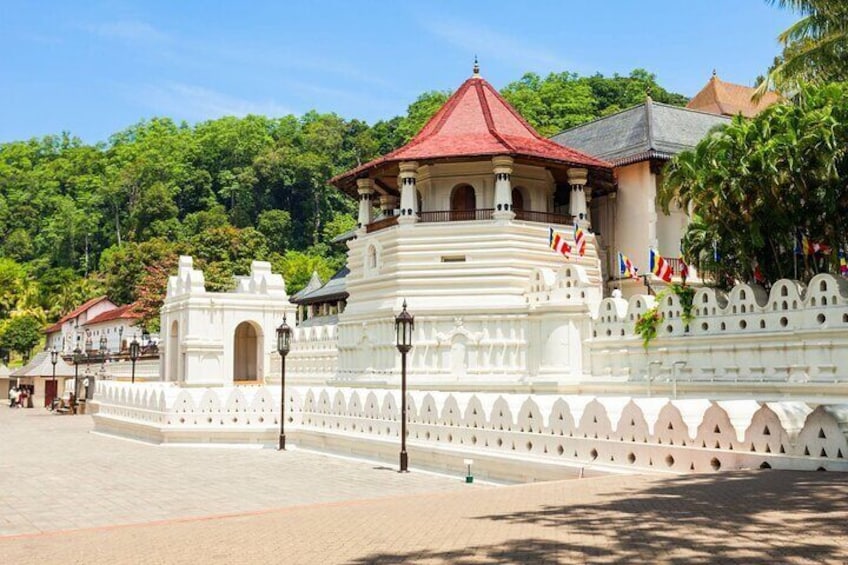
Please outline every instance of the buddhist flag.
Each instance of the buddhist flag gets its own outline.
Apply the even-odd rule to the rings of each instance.
[[[574,239],[576,251],[580,257],[585,256],[586,244],[586,234],[579,226],[575,225]]]
[[[665,282],[671,282],[672,276],[672,269],[670,265],[655,249],[651,248],[649,251],[650,272]]]
[[[549,244],[550,248],[567,257],[571,250],[571,248],[566,241],[562,234],[553,230],[553,228],[549,228]]]
[[[760,284],[764,284],[766,281],[766,279],[760,268],[758,261],[754,258],[753,267],[753,276],[756,283]]]
[[[832,250],[830,246],[824,243],[810,240],[806,234],[801,235],[801,253],[806,256],[818,254],[830,254]]]
[[[628,278],[634,278],[638,276],[638,268],[633,265],[631,261],[627,256],[620,252],[618,254],[619,269],[619,273],[621,277]]]
[[[680,270],[679,274],[682,279],[685,279],[689,277],[689,269],[685,259],[681,256],[679,260],[680,264]]]
[[[839,251],[839,270],[840,274],[844,277],[848,277],[848,259],[846,259],[846,253],[843,251]]]

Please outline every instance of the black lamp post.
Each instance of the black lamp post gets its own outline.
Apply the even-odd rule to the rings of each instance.
[[[277,350],[281,357],[281,401],[280,432],[278,450],[285,450],[285,434],[284,430],[285,416],[285,365],[286,357],[290,350],[292,329],[286,322],[286,317],[284,314],[283,323],[276,329],[277,343]]]
[[[402,312],[395,319],[397,348],[401,355],[401,368],[402,386],[401,409],[401,441],[400,464],[400,472],[408,472],[408,457],[406,449],[406,404],[407,400],[406,387],[406,359],[407,353],[412,349],[412,332],[414,328],[414,317],[407,312],[407,307],[406,300],[404,299]]]
[[[140,355],[140,345],[136,338],[135,334],[132,341],[129,345],[129,354],[132,364],[132,373],[131,382],[134,383],[136,362]]]
[[[75,371],[74,384],[73,414],[76,414],[77,410],[79,391],[78,366],[82,362],[83,358],[82,352],[78,346],[73,350],[73,359]]]
[[[59,354],[54,345],[51,351],[52,375],[52,379],[54,391],[54,395],[51,401],[51,407],[55,404],[57,396],[56,373],[56,365],[58,361],[58,356]]]

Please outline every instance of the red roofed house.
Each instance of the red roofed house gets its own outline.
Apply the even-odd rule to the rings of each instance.
[[[416,316],[417,350],[409,370],[435,382],[451,382],[468,374],[491,374],[490,360],[498,359],[498,373],[508,382],[551,369],[581,374],[579,340],[570,340],[575,352],[544,355],[548,343],[561,343],[563,329],[550,336],[526,296],[534,279],[560,277],[574,287],[575,313],[601,301],[601,269],[595,238],[590,234],[585,256],[572,255],[568,261],[550,248],[551,228],[572,245],[576,224],[590,229],[589,200],[614,188],[611,163],[541,137],[480,74],[476,65],[473,73],[407,145],[330,180],[337,188],[359,199],[358,231],[349,244],[346,309],[338,320],[339,366],[356,378],[384,380],[386,371],[394,371],[397,361],[391,321],[406,299]]]
[[[90,340],[93,345],[93,349],[99,349],[101,338],[106,337],[105,344],[110,353],[114,353],[126,350],[129,343],[134,337],[141,341],[141,331],[136,327],[142,315],[133,310],[134,305],[130,304],[108,310],[90,319],[81,325],[86,341]]]
[[[108,311],[116,309],[117,305],[105,296],[99,296],[86,302],[60,318],[57,322],[46,329],[46,349],[50,350],[54,348],[66,355],[70,355],[77,345],[77,336],[81,334],[80,327],[88,321]],[[81,336],[78,344],[83,347]]]

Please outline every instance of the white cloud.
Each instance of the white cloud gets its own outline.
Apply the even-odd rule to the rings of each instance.
[[[170,115],[179,120],[198,121],[232,115],[241,117],[250,114],[256,114],[276,117],[293,113],[291,110],[271,100],[258,101],[239,98],[200,86],[181,83],[167,83],[163,84],[144,86],[133,95],[135,99],[160,114]]]
[[[125,20],[121,21],[105,22],[85,26],[85,30],[105,38],[134,42],[162,42],[168,39],[167,34],[144,22],[133,20]]]
[[[485,59],[490,57],[511,65],[521,70],[548,70],[569,67],[569,62],[555,52],[544,48],[531,45],[526,37],[517,38],[485,27],[479,24],[439,19],[421,18],[420,24],[424,30],[471,54],[476,54],[481,57],[481,63],[485,64]]]

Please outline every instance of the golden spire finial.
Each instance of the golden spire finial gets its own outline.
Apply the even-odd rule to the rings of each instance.
[[[479,72],[480,70],[477,56],[475,53],[474,61],[473,72],[473,76],[479,76]]]
[[[717,72],[715,68],[714,68],[712,72],[712,76],[713,78],[717,78]]]

